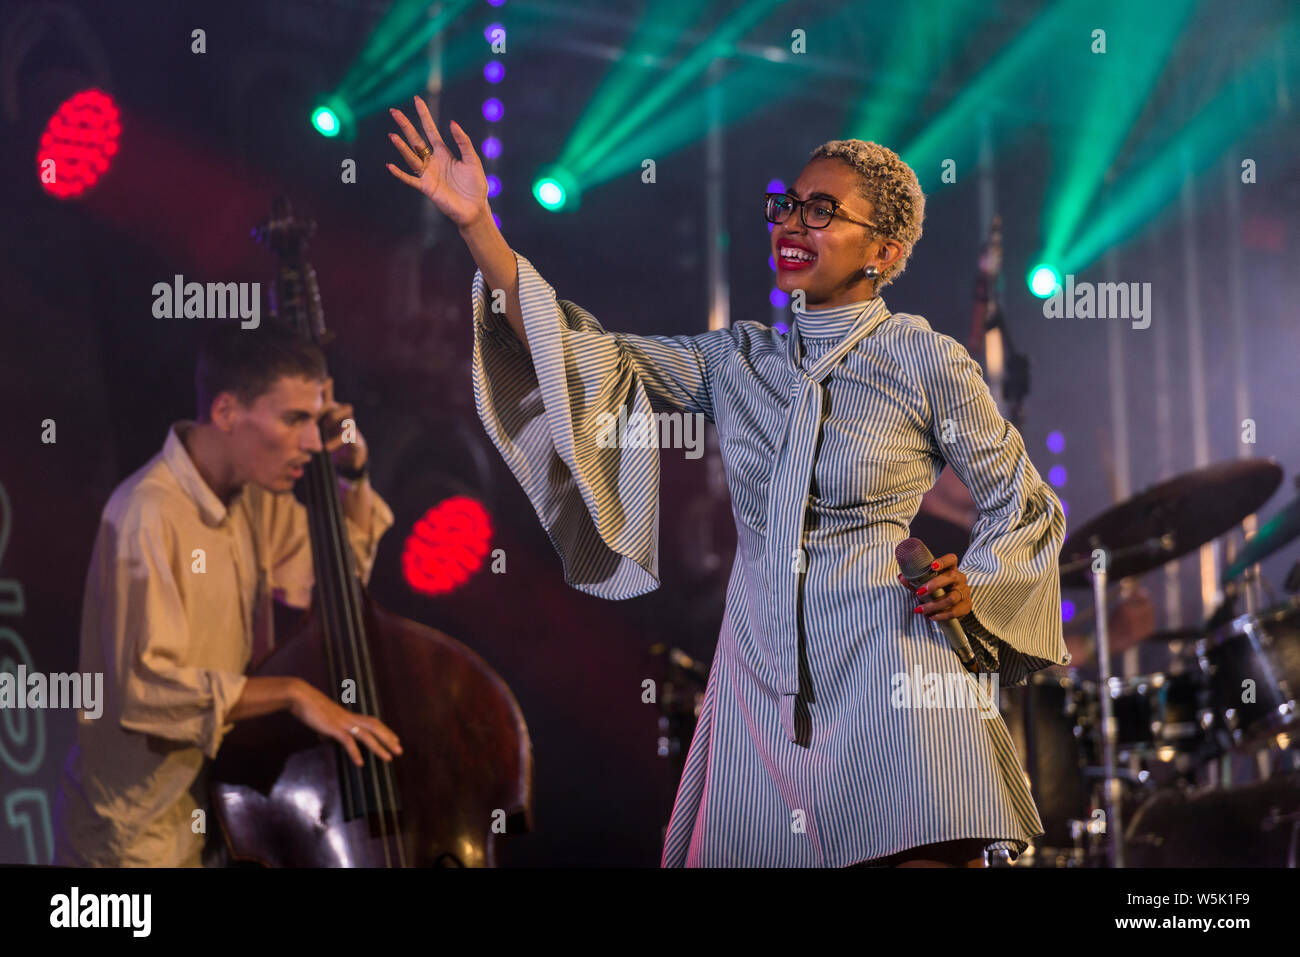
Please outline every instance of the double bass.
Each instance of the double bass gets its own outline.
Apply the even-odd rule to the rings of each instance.
[[[225,738],[210,775],[212,805],[230,856],[236,861],[278,867],[494,866],[496,836],[531,830],[532,750],[526,724],[514,695],[498,674],[471,649],[441,632],[385,611],[371,599],[357,577],[331,456],[323,451],[314,454],[300,481],[306,499],[315,582],[311,606],[294,630],[249,674],[299,677],[359,713],[379,718],[399,736],[404,750],[389,763],[362,747],[363,765],[358,768],[335,741],[325,740],[285,711],[239,722]],[[286,197],[276,197],[269,222],[253,232],[279,259],[271,311],[322,346],[328,341],[315,273],[304,252],[315,224],[295,219]]]

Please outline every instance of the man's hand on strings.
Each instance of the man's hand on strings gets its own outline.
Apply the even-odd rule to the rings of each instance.
[[[377,718],[353,712],[343,707],[309,684],[303,682],[296,687],[291,709],[292,714],[310,728],[342,745],[356,766],[363,764],[358,742],[366,746],[384,761],[391,762],[394,754],[403,754],[398,736]]]

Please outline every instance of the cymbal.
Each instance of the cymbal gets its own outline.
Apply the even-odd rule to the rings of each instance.
[[[1221,575],[1221,585],[1225,585],[1242,574],[1247,568],[1276,551],[1300,535],[1300,497],[1290,503],[1258,530],[1255,536],[1248,541],[1239,556]]]
[[[1183,473],[1151,487],[1101,513],[1068,536],[1061,552],[1062,586],[1090,587],[1091,552],[1098,547],[1108,551],[1107,576],[1112,581],[1146,572],[1190,552],[1229,530],[1266,502],[1282,481],[1282,468],[1268,459],[1251,459],[1218,464]]]

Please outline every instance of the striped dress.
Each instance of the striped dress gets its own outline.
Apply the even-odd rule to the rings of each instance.
[[[1027,457],[1020,433],[1000,416],[975,362],[961,345],[916,316],[889,313],[881,297],[832,309],[797,312],[788,335],[753,321],[691,336],[638,336],[607,332],[588,311],[557,296],[527,258],[517,254],[520,299],[532,354],[517,340],[478,271],[473,282],[475,399],[484,427],[527,494],[562,561],[566,582],[586,593],[618,600],[658,586],[659,454],[654,441],[611,441],[610,420],[623,406],[628,423],[659,413],[700,414],[716,426],[739,539],[718,644],[665,840],[662,866],[845,866],[935,842],[977,838],[1018,855],[1043,830],[1004,720],[977,698],[939,626],[912,612],[917,598],[898,582],[894,549],[947,461],[969,488],[981,513],[960,566],[969,582],[974,613],[962,620],[983,666],[1007,686],[1023,683],[1030,671],[1070,660],[1062,640],[1057,564],[1066,526],[1061,504]],[[785,585],[772,574],[787,558],[772,542],[796,542],[792,615],[785,611]],[[817,419],[798,403],[814,396]]]

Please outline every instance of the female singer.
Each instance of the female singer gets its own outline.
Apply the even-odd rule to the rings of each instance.
[[[653,442],[610,441],[609,417],[695,414],[715,424],[739,536],[718,645],[663,849],[662,866],[983,866],[987,847],[1018,855],[1043,828],[997,704],[963,668],[937,623],[958,618],[974,647],[979,667],[1013,686],[1036,669],[1069,661],[1062,640],[1057,564],[1065,526],[1061,504],[1026,456],[1021,436],[998,412],[976,364],[962,346],[915,315],[889,313],[879,289],[900,274],[921,234],[925,201],[914,173],[895,153],[874,143],[844,139],[819,146],[787,194],[767,194],[765,208],[780,288],[792,296],[793,323],[788,335],[753,320],[694,336],[636,336],[608,331],[576,303],[559,299],[528,259],[510,249],[493,221],[482,164],[463,128],[449,124],[461,158],[446,147],[424,102],[415,100],[423,136],[399,110],[391,111],[402,135],[389,134],[407,170],[387,164],[394,177],[423,193],[456,225],[475,259],[473,380],[477,407],[487,431],[534,504],[574,588],[607,598],[628,598],[658,587],[658,450]],[[981,512],[962,562],[950,553],[933,563],[939,574],[914,596],[899,574],[894,550],[945,463],[954,467]]]

